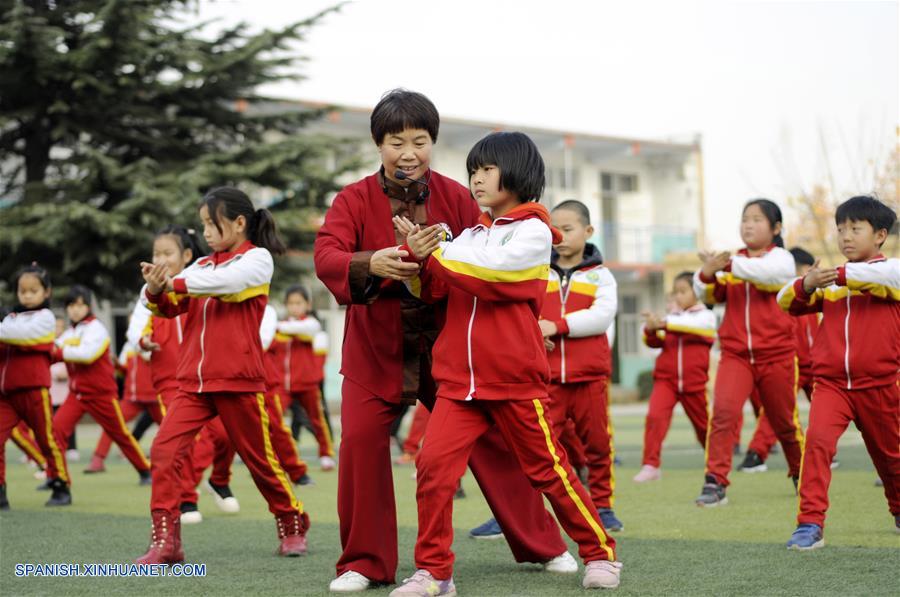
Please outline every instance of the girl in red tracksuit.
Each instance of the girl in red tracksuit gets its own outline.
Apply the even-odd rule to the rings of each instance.
[[[135,560],[139,563],[169,563],[183,560],[178,509],[181,465],[197,434],[206,423],[218,414],[231,440],[275,516],[280,544],[279,555],[294,556],[305,555],[309,517],[292,492],[291,483],[273,453],[265,397],[265,370],[259,332],[273,271],[272,251],[280,253],[285,250],[275,231],[275,222],[268,210],[255,210],[248,196],[236,188],[222,187],[209,191],[199,207],[205,238],[214,253],[197,261],[172,279],[165,263],[141,263],[146,285],[142,298],[153,313],[171,318],[187,312],[176,376],[180,391],[171,404],[151,449],[154,462],[151,502],[152,538],[147,554]]]
[[[608,392],[612,361],[607,332],[614,322],[617,308],[617,284],[609,270],[603,266],[600,251],[587,241],[593,233],[588,208],[578,201],[568,200],[557,205],[552,212],[552,225],[561,231],[564,240],[554,246],[547,290],[539,324],[546,340],[554,345],[548,352],[551,377],[549,389],[552,418],[556,434],[561,437],[568,421],[572,421],[588,467],[588,485],[594,506],[598,511],[604,527],[607,531],[622,531],[624,526],[613,511],[615,480],[613,466],[614,454]]]
[[[896,213],[871,196],[857,196],[839,205],[836,212],[839,246],[848,263],[835,269],[814,268],[785,287],[778,295],[779,306],[796,316],[822,312],[822,321],[812,351],[814,383],[799,489],[798,526],[787,545],[789,549],[808,550],[824,546],[823,529],[829,503],[828,490],[831,479],[831,465],[839,439],[852,420],[860,432],[883,485],[895,531],[900,532],[900,344],[900,259],[886,259],[880,250],[897,220]]]
[[[714,506],[728,502],[725,493],[731,468],[736,424],[744,404],[755,387],[768,419],[782,445],[788,465],[788,474],[796,482],[799,472],[803,440],[796,404],[796,351],[794,323],[777,305],[775,298],[781,287],[796,274],[792,255],[783,248],[781,211],[775,203],[765,199],[749,201],[744,207],[740,232],[746,247],[732,257],[729,252],[700,254],[705,265],[694,275],[695,291],[704,303],[726,303],[725,313],[719,332],[722,354],[716,378],[713,409],[707,440],[705,481],[701,494],[695,501],[698,506]]]
[[[285,295],[285,304],[289,315],[288,319],[278,323],[278,335],[288,340],[284,358],[284,380],[286,391],[305,411],[319,446],[320,467],[324,472],[335,469],[334,450],[329,427],[325,419],[322,403],[320,387],[324,376],[323,362],[316,354],[314,343],[317,335],[323,330],[319,321],[309,313],[310,308],[309,293],[305,286],[295,285],[288,288]]]
[[[661,448],[671,423],[673,410],[677,402],[681,404],[693,427],[700,445],[705,447],[708,422],[706,388],[709,366],[709,354],[716,335],[716,318],[712,311],[698,302],[693,290],[693,272],[683,272],[674,279],[672,295],[677,308],[662,319],[648,314],[644,330],[644,340],[647,346],[662,349],[654,368],[654,384],[645,425],[642,468],[634,478],[635,483],[660,479]]]
[[[120,401],[120,406],[124,420],[129,423],[139,414],[147,410],[158,424],[162,417],[160,410],[161,405],[153,386],[149,362],[150,354],[136,349],[131,343],[126,341],[118,359],[118,366],[124,373],[123,395]],[[112,439],[107,433],[103,432],[96,446],[89,465],[84,471],[87,475],[105,472],[105,460],[110,450],[112,443]]]
[[[66,362],[69,378],[69,395],[55,414],[53,420],[57,441],[64,450],[67,445],[67,441],[78,422],[86,413],[90,414],[119,447],[122,453],[139,473],[141,485],[150,483],[150,464],[140,446],[128,429],[120,406],[113,362],[110,353],[110,337],[104,325],[91,312],[92,294],[90,290],[80,285],[73,285],[66,299],[66,309],[71,325],[56,341],[55,359]]]
[[[543,161],[532,141],[522,133],[492,133],[474,146],[467,159],[471,191],[481,206],[490,208],[476,227],[465,229],[453,242],[442,242],[441,224],[419,230],[406,219],[395,218],[396,226],[408,234],[405,251],[423,261],[419,276],[408,287],[430,301],[448,295],[447,320],[434,347],[433,375],[438,386],[437,399],[417,462],[418,537],[415,552],[417,572],[391,593],[392,597],[411,595],[456,595],[452,574],[452,500],[475,441],[495,423],[534,487],[548,498],[562,526],[577,544],[586,568],[583,584],[586,588],[618,587],[621,564],[615,561],[614,542],[606,533],[589,496],[572,469],[552,427],[547,390],[549,368],[539,320],[549,274],[551,246],[561,240],[560,232],[551,229],[548,210],[537,203],[544,185]]]
[[[51,287],[47,271],[33,263],[19,271],[13,283],[17,293],[18,305],[0,322],[0,510],[10,509],[6,492],[5,443],[21,420],[34,431],[35,439],[46,462],[46,478],[53,492],[47,506],[66,505],[71,504],[70,481],[65,458],[65,448],[58,443],[54,431],[49,392],[51,355],[55,334],[55,318],[49,307]]]

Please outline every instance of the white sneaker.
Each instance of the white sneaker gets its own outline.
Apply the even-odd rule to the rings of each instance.
[[[47,476],[46,477],[46,472],[42,470],[37,470],[33,475],[36,480],[42,480],[40,481],[46,480]]]
[[[371,581],[366,577],[354,571],[350,570],[331,581],[328,589],[332,592],[343,593],[360,592],[369,588]]]
[[[180,514],[180,521],[182,525],[189,524],[196,524],[201,523],[203,519],[202,514],[198,511],[190,511],[188,512],[184,512]]]
[[[220,495],[210,483],[208,480],[204,483],[204,487],[209,494],[213,497],[218,508],[223,512],[233,514],[240,512],[240,506],[238,500],[232,495],[224,497]]]
[[[569,574],[578,572],[578,564],[572,555],[567,551],[543,563],[543,567],[544,571],[548,572]]]
[[[66,460],[72,462],[76,462],[80,460],[80,454],[78,450],[74,449],[68,449],[66,452]]]
[[[638,473],[633,477],[633,481],[637,483],[642,483],[652,481],[660,480],[661,476],[661,471],[659,468],[649,465],[643,465]]]
[[[328,456],[323,456],[319,459],[321,471],[329,471],[333,470],[336,466],[336,462],[332,457]]]
[[[583,581],[583,587],[587,589],[603,588],[604,589],[613,589],[619,587],[622,564],[619,562],[612,562],[603,560],[592,561],[587,563]]]

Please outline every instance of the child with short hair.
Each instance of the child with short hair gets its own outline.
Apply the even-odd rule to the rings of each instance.
[[[838,233],[838,246],[848,262],[836,268],[820,268],[817,261],[807,274],[786,285],[778,295],[779,305],[794,316],[822,313],[823,317],[812,351],[813,371],[815,378],[800,480],[798,525],[787,545],[788,549],[809,550],[824,546],[823,530],[827,510],[832,461],[840,437],[852,421],[860,431],[883,485],[895,528],[900,532],[900,379],[900,259],[886,259],[880,249],[897,222],[897,216],[889,207],[871,196],[856,196],[839,205],[835,217]]]
[[[664,319],[649,313],[645,313],[644,342],[648,347],[663,349],[656,361],[653,374],[654,380],[645,426],[642,467],[633,480],[639,483],[661,479],[661,448],[672,419],[673,410],[677,402],[681,404],[695,432],[699,444],[705,448],[708,428],[708,410],[706,386],[708,381],[709,359],[710,350],[715,340],[717,322],[714,313],[698,301],[693,289],[693,272],[681,272],[673,281],[672,296],[675,307]]]
[[[551,225],[562,233],[562,240],[553,246],[546,298],[542,308],[539,325],[548,348],[548,358],[550,365],[550,414],[557,437],[562,437],[568,421],[572,421],[575,433],[582,446],[588,470],[588,486],[592,501],[606,531],[622,531],[624,526],[614,513],[614,478],[613,461],[614,453],[608,391],[612,369],[612,356],[606,332],[614,322],[617,308],[617,284],[610,271],[605,267],[599,249],[587,240],[594,234],[588,208],[577,200],[565,200],[551,210]]]
[[[445,228],[439,223],[422,229],[403,218],[394,218],[399,230],[407,234],[407,244],[401,249],[422,262],[419,278],[408,285],[427,301],[449,296],[447,322],[435,343],[433,373],[438,386],[437,399],[417,461],[418,538],[415,551],[416,573],[391,593],[392,597],[456,595],[452,577],[453,497],[475,442],[495,423],[534,487],[548,498],[562,526],[579,546],[579,552],[586,565],[584,588],[615,588],[619,583],[621,564],[615,559],[614,540],[608,536],[586,490],[579,482],[553,430],[547,388],[549,367],[538,317],[546,297],[552,244],[561,241],[560,233],[551,229],[548,210],[537,203],[544,188],[544,164],[535,144],[523,133],[492,133],[477,143],[466,158],[471,191],[480,205],[489,208],[478,225],[466,229],[452,242],[446,240]]]

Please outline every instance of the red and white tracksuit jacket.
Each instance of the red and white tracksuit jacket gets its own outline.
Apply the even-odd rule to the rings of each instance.
[[[568,279],[564,278],[565,273],[555,265],[551,265],[547,287],[547,293],[540,317],[556,324],[559,336],[552,351],[548,353],[552,381],[556,383],[573,383],[600,379],[610,376],[612,362],[610,346],[606,332],[614,322],[617,308],[617,284],[611,273],[602,263],[599,252],[593,245],[587,245],[583,262],[571,270]]]
[[[150,353],[136,349],[131,343],[126,341],[118,358],[119,365],[125,373],[123,400],[135,402],[156,404],[158,401],[152,378],[150,360]]]
[[[453,242],[442,242],[437,250],[424,262],[420,275],[408,284],[411,292],[429,303],[448,295],[446,322],[433,348],[433,375],[438,387],[438,397],[458,400],[529,400],[547,396],[549,368],[541,331],[537,322],[546,294],[552,238],[546,207],[532,203],[519,206],[493,221],[484,213],[478,225],[464,230]]]
[[[321,343],[322,326],[315,317],[308,315],[301,319],[295,319],[291,318],[277,323],[278,337],[286,343],[283,357],[284,383],[287,392],[293,394],[317,388],[324,378],[323,359],[317,355],[316,338]]]
[[[117,395],[118,389],[115,380],[115,371],[110,352],[110,337],[105,327],[96,317],[91,314],[81,321],[65,330],[56,341],[56,359],[65,361],[69,377],[69,388],[71,393],[96,395],[101,394]]]
[[[174,292],[152,295],[144,289],[141,300],[155,314],[170,318],[186,312],[188,316],[183,332],[184,336],[176,376],[182,391],[190,393],[217,392],[264,392],[266,377],[259,328],[268,299],[269,286],[273,272],[273,261],[270,252],[247,241],[234,252],[218,252],[198,260],[173,279]]]
[[[13,312],[7,315],[0,324],[0,393],[4,394],[19,390],[38,388],[49,388],[51,384],[50,367],[55,335],[55,317],[50,309],[44,307],[36,310]]]
[[[715,341],[717,320],[713,312],[700,303],[686,310],[678,310],[666,316],[664,329],[653,332],[644,329],[644,342],[650,348],[663,348],[656,360],[653,375],[655,380],[670,382],[680,393],[704,391],[708,380],[710,350]]]
[[[780,306],[794,315],[821,312],[823,316],[812,351],[815,382],[800,477],[798,524],[824,525],[829,502],[828,493],[831,477],[831,464],[837,449],[837,442],[852,420],[860,431],[882,482],[890,513],[894,516],[900,515],[900,373],[900,260],[878,256],[866,262],[852,262],[838,268],[838,280],[830,286],[807,293],[800,278],[787,285],[779,294]]]
[[[724,319],[718,331],[722,350],[739,357],[748,359],[752,364],[790,357],[797,351],[794,343],[785,340],[795,337],[795,324],[792,318],[786,316],[775,301],[776,293],[797,274],[793,256],[787,250],[773,245],[761,256],[749,257],[747,249],[741,249],[732,259],[728,267],[711,278],[706,278],[699,269],[694,278],[695,292],[702,302],[709,304],[718,303],[727,303]]]

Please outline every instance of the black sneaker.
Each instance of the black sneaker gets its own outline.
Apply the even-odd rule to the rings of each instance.
[[[727,504],[727,500],[725,486],[717,482],[714,476],[710,475],[706,475],[704,484],[700,496],[694,500],[698,507],[713,507]]]
[[[793,476],[791,477],[795,492],[795,495],[799,495],[799,490],[798,492],[799,486],[799,476]]]
[[[48,478],[41,484],[36,487],[36,490],[41,491],[51,491],[52,489],[52,480]]]
[[[72,500],[70,491],[68,485],[60,479],[54,479],[50,482],[52,494],[50,498],[44,505],[50,507],[59,506],[67,506],[72,504]]]
[[[740,472],[751,473],[765,472],[768,470],[764,460],[753,450],[748,450],[742,463],[739,468]]]
[[[315,485],[314,480],[305,472],[301,477],[294,481],[294,484],[300,486]]]
[[[152,483],[151,473],[148,469],[148,471],[139,471],[139,486],[150,486]]]
[[[0,485],[0,510],[9,510],[10,506],[7,498],[6,489],[6,485]]]
[[[465,491],[461,483],[458,486],[456,491],[453,497],[454,500],[459,499],[465,499],[466,495]]]

